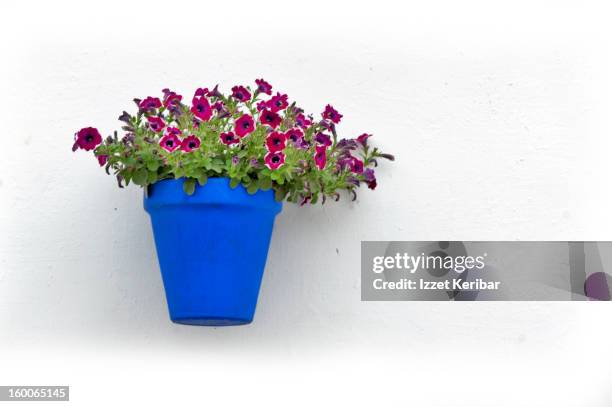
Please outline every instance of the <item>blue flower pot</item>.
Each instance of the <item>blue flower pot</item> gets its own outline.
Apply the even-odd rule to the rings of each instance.
[[[211,178],[203,187],[197,186],[193,195],[189,196],[183,190],[184,179],[160,181],[150,186],[144,198],[144,208],[150,215],[171,321],[182,324],[219,326],[249,324],[253,319],[261,281],[267,257],[275,217],[282,210],[282,204],[274,200],[274,191],[260,191],[250,196],[242,186],[232,189],[227,178]]]

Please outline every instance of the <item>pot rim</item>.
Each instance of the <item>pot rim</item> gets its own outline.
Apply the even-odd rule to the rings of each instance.
[[[206,205],[239,207],[269,211],[273,211],[275,215],[282,210],[282,203],[275,200],[273,189],[265,191],[259,190],[254,194],[250,195],[243,186],[239,185],[235,188],[230,188],[230,179],[226,177],[210,177],[204,187],[197,184],[193,195],[187,195],[183,190],[183,184],[186,178],[160,180],[146,187],[143,194],[143,202],[145,210],[149,212],[153,209],[171,206],[189,206]]]

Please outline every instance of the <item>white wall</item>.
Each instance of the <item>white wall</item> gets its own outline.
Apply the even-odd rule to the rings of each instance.
[[[69,384],[73,405],[107,405],[119,399],[164,401],[198,399],[208,405],[261,399],[273,404],[409,402],[413,405],[518,406],[609,406],[612,398],[610,305],[587,303],[360,303],[359,252],[360,240],[610,240],[612,196],[609,191],[611,61],[609,11],[601,2],[509,2],[503,6],[484,2],[420,2],[400,7],[398,2],[260,2],[134,3],[106,1],[94,4],[59,2],[0,5],[0,116],[2,120],[0,170],[0,384]],[[220,84],[226,89],[262,76],[315,114],[328,102],[345,114],[339,132],[353,137],[363,131],[375,133],[374,143],[397,156],[397,162],[382,165],[378,191],[363,190],[358,202],[303,208],[286,205],[277,221],[255,322],[250,326],[214,329],[174,325],[168,321],[148,218],[142,208],[140,189],[119,190],[88,154],[70,152],[72,133],[90,124],[108,133],[121,126],[115,117],[132,106],[131,98],[150,95],[167,86],[189,95],[196,86]]]

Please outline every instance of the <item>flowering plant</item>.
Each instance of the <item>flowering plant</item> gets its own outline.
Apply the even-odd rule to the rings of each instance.
[[[330,105],[325,106],[321,120],[317,120],[289,101],[287,94],[273,93],[271,84],[259,78],[255,87],[233,86],[231,95],[223,95],[216,86],[211,90],[204,88],[197,89],[189,105],[184,104],[182,96],[167,89],[163,90],[163,98],[151,97],[134,99],[139,111],[133,116],[124,111],[119,120],[123,122],[124,137],[119,138],[117,132],[103,140],[99,131],[90,126],[76,132],[73,150],[81,149],[94,152],[100,165],[105,167],[108,174],[112,171],[117,178],[119,188],[132,182],[143,187],[163,179],[185,178],[184,189],[187,194],[193,194],[197,183],[204,185],[209,177],[228,177],[232,188],[242,184],[251,195],[258,190],[274,189],[277,200],[311,204],[331,198],[339,200],[339,190],[348,190],[356,200],[356,189],[363,181],[371,190],[377,186],[374,169],[379,158],[394,160],[393,156],[371,147],[368,140],[372,136],[365,133],[353,139],[338,139],[336,128],[343,116]]]

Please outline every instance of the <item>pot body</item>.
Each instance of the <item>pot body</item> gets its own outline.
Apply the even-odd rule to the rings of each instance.
[[[144,198],[144,206],[151,218],[158,258],[162,275],[170,317],[173,322],[194,325],[238,325],[250,323],[254,315],[261,281],[267,257],[275,216],[282,210],[282,204],[274,200],[274,191],[259,191],[252,196],[240,185],[234,189],[230,188],[228,178],[212,178],[202,187],[197,185],[194,194],[190,196],[183,191],[183,179],[160,181],[150,186]]]

